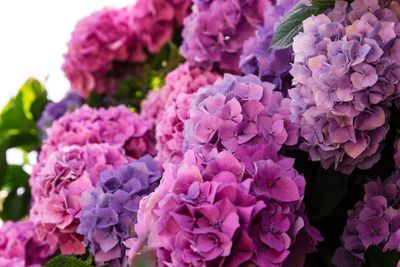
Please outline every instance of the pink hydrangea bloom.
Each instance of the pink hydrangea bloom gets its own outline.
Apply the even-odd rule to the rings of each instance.
[[[182,25],[184,17],[187,15],[191,4],[191,0],[138,0],[133,8],[132,13],[131,26],[134,31],[137,32],[146,47],[151,53],[155,53],[172,38],[175,27]]]
[[[384,251],[388,251],[393,250],[400,251],[400,211],[398,207],[400,200],[400,173],[397,169],[389,178],[387,178],[382,183],[380,179],[364,184],[365,194],[363,201],[356,203],[354,209],[348,212],[347,224],[341,238],[343,246],[338,249],[333,258],[333,263],[340,267],[357,267],[362,266],[365,252],[369,246],[374,245],[378,246]]]
[[[39,240],[34,230],[34,224],[29,220],[25,221],[13,222],[6,222],[0,229],[0,267],[39,267],[46,262],[47,258],[55,252],[48,244]]]
[[[71,113],[69,113],[53,123],[52,127],[48,131],[48,137],[43,145],[40,157],[43,159],[58,149],[67,146],[76,145],[80,146],[91,143],[105,143],[119,148],[123,148],[126,154],[134,158],[138,158],[146,154],[155,155],[155,146],[150,124],[143,119],[137,114],[131,111],[126,107],[121,105],[117,107],[94,109],[87,106],[84,106]]]
[[[164,109],[159,118],[156,128],[156,137],[157,143],[156,148],[158,153],[157,157],[160,162],[164,162],[168,161],[177,162],[181,160],[183,155],[182,151],[183,143],[183,139],[184,121],[189,119],[189,111],[196,93],[200,88],[213,84],[219,77],[218,75],[208,71],[204,71],[198,68],[191,67],[187,64],[183,64],[174,71],[169,74],[166,79],[166,84],[161,92],[161,98],[165,100]]]
[[[310,226],[304,212],[303,200],[305,181],[293,168],[293,160],[284,158],[272,153],[275,149],[262,147],[243,147],[238,152],[239,160],[226,150],[215,154],[212,160],[206,161],[191,151],[186,152],[183,161],[179,164],[168,164],[159,188],[145,199],[141,203],[138,215],[138,223],[135,228],[139,238],[128,243],[132,249],[128,254],[132,259],[147,240],[148,248],[156,250],[159,266],[186,266],[190,265],[213,266],[238,266],[242,264],[257,264],[257,266],[281,266],[291,260],[290,252],[296,244],[302,247],[300,255],[292,254],[299,260],[291,266],[303,266],[305,254],[315,250],[316,241],[321,240],[318,231]],[[253,165],[241,164],[248,159],[263,164],[272,160],[276,165],[271,171],[254,169]],[[257,188],[262,184],[269,184],[274,179],[270,189],[277,194],[260,194]],[[267,174],[267,179],[261,180]],[[297,244],[297,239],[301,244]]]
[[[115,8],[106,8],[102,10],[95,12],[79,21],[68,44],[68,51],[65,55],[65,61],[63,65],[63,69],[68,79],[70,80],[72,89],[78,91],[82,97],[86,97],[92,92],[101,93],[105,93],[116,89],[114,81],[106,78],[106,75],[112,70],[114,62],[140,62],[146,60],[146,55],[144,49],[144,45],[137,34],[131,28],[129,24],[132,8],[113,9]]]
[[[224,79],[205,90],[198,93],[190,114],[190,119],[186,121],[185,136],[186,145],[188,149],[192,149],[198,152],[202,151],[204,155],[208,155],[209,151],[215,148],[218,150],[226,149],[234,153],[241,146],[246,144],[251,145],[262,143],[271,144],[278,150],[284,145],[296,145],[298,138],[298,125],[292,122],[290,107],[290,99],[282,97],[282,93],[274,91],[274,85],[267,82],[263,82],[257,77],[251,74],[243,77],[225,74]]]
[[[184,40],[180,49],[181,53],[191,65],[199,66],[204,68],[216,70],[221,70],[225,72],[236,73],[240,73],[239,62],[244,42],[249,38],[255,35],[257,27],[263,25],[263,12],[270,4],[270,0],[209,0],[205,1],[201,0],[195,0],[192,13],[184,20],[184,29],[182,35]]]
[[[128,162],[129,158],[125,156],[122,150],[107,144],[88,144],[83,146],[73,146],[65,147],[53,153],[47,158],[40,161],[35,167],[30,182],[32,192],[33,204],[30,214],[32,220],[36,225],[36,231],[41,240],[46,240],[53,248],[59,247],[62,254],[81,254],[86,251],[82,243],[83,237],[76,233],[82,206],[81,199],[82,193],[89,190],[93,190],[99,178],[101,172],[110,169],[118,167]]]

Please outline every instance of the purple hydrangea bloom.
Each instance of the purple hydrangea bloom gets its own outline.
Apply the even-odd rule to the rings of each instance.
[[[138,160],[118,168],[105,171],[100,174],[100,179],[95,189],[90,192],[85,192],[82,196],[82,210],[80,218],[80,223],[77,232],[85,236],[84,244],[89,247],[89,251],[95,256],[96,263],[101,264],[108,262],[112,266],[128,266],[125,256],[125,252],[126,248],[123,242],[134,235],[134,226],[137,220],[137,212],[139,208],[139,203],[142,197],[153,191],[157,186],[157,181],[161,175],[156,162],[152,157],[146,155]]]
[[[83,100],[78,93],[70,91],[60,102],[51,102],[46,105],[37,124],[38,128],[42,131],[42,137],[46,138],[47,134],[46,132],[48,128],[50,128],[53,122],[63,116],[65,113],[73,111],[78,108],[83,104]]]
[[[312,160],[320,161],[325,168],[332,166],[343,173],[350,173],[357,167],[361,169],[368,169],[380,159],[381,143],[384,139],[389,128],[388,122],[390,113],[387,107],[400,84],[400,40],[398,36],[400,25],[397,13],[389,6],[381,6],[378,1],[356,0],[351,5],[343,1],[335,1],[335,8],[326,14],[310,17],[303,22],[304,31],[294,38],[293,48],[295,55],[294,63],[291,72],[295,86],[289,93],[293,100],[293,106],[299,114],[302,141],[301,148],[309,153]]]
[[[192,149],[197,152],[203,152],[204,155],[208,155],[214,148],[218,150],[225,149],[235,153],[239,146],[246,145],[253,145],[259,143],[271,144],[277,151],[284,145],[296,145],[298,138],[298,128],[296,124],[291,121],[290,103],[290,99],[283,98],[281,93],[273,90],[275,86],[271,83],[263,82],[255,75],[249,75],[242,77],[226,74],[221,82],[217,82],[212,86],[198,93],[197,97],[194,101],[190,115],[190,119],[185,122],[185,127],[186,149]]]
[[[254,74],[260,77],[264,81],[270,82],[276,85],[276,89],[287,94],[287,90],[291,87],[292,78],[289,72],[291,68],[292,57],[293,51],[291,47],[284,49],[270,49],[269,47],[276,27],[281,19],[299,0],[278,0],[275,4],[265,10],[264,17],[264,25],[258,28],[255,36],[247,40],[244,44],[240,62],[240,66],[244,74]]]
[[[254,36],[257,27],[263,23],[263,12],[269,4],[270,0],[212,0],[210,1],[194,1],[194,5],[192,8],[192,14],[187,17],[184,21],[184,26],[183,35],[184,41],[181,50],[182,55],[187,59],[190,64],[211,69],[219,69],[224,71],[237,73],[240,71],[239,66],[239,61],[244,41],[250,37]]]
[[[159,187],[141,202],[137,226],[138,239],[130,243],[132,250],[128,252],[128,256],[134,257],[147,238],[148,248],[156,250],[159,266],[245,266],[255,264],[262,267],[273,266],[303,266],[305,254],[315,251],[315,245],[321,238],[319,232],[310,226],[304,212],[302,201],[304,195],[305,179],[293,169],[294,160],[278,156],[273,146],[242,146],[237,153],[238,158],[226,150],[214,154],[210,161],[201,155],[196,156],[192,151],[187,151],[181,164],[167,164],[165,173]],[[256,162],[260,166],[268,166],[260,170],[251,162]],[[269,191],[262,191],[266,186]],[[269,169],[268,163],[274,166]]]
[[[394,250],[400,251],[400,211],[398,207],[400,203],[400,171],[395,171],[390,177],[381,182],[380,179],[365,184],[365,193],[364,200],[357,203],[354,209],[348,212],[348,218],[346,227],[341,238],[343,246],[338,249],[334,255],[333,262],[339,267],[356,267],[361,266],[364,259],[364,254],[367,248],[372,245],[376,245],[380,247],[385,251]]]

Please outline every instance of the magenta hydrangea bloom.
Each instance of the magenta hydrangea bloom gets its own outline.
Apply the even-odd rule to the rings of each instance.
[[[104,93],[115,90],[115,81],[106,77],[112,69],[115,62],[140,62],[146,59],[143,42],[135,32],[130,27],[130,18],[132,15],[132,7],[119,9],[108,8],[95,12],[79,21],[68,44],[68,51],[65,55],[65,61],[62,67],[68,79],[70,80],[72,89],[78,91],[81,96],[86,97],[92,92],[100,93]]]
[[[310,17],[303,22],[304,31],[294,38],[293,47],[295,55],[294,64],[291,72],[296,87],[289,92],[293,100],[293,105],[300,114],[300,124],[302,140],[301,148],[309,153],[312,160],[321,162],[322,166],[326,168],[333,166],[341,172],[350,173],[357,167],[361,169],[368,169],[380,159],[381,143],[384,139],[389,128],[388,123],[390,113],[387,107],[396,91],[400,80],[399,64],[400,52],[400,39],[397,34],[400,24],[397,13],[388,6],[380,6],[377,0],[356,0],[350,5],[344,1],[335,1],[335,8],[326,14]]]
[[[181,53],[187,60],[192,65],[200,66],[205,68],[237,73],[240,71],[239,64],[240,55],[242,51],[243,44],[246,40],[254,35],[257,27],[263,24],[263,12],[269,4],[270,0],[211,0],[209,1],[194,1],[194,5],[192,9],[192,14],[185,18],[183,34],[184,41],[181,47]]]
[[[291,87],[292,77],[289,72],[291,68],[292,57],[293,51],[291,47],[284,49],[271,49],[269,48],[275,29],[284,15],[299,1],[297,0],[279,0],[271,6],[267,8],[264,13],[264,24],[257,29],[256,35],[245,42],[243,46],[243,52],[240,61],[240,66],[244,74],[254,74],[261,78],[263,81],[270,82],[276,85],[276,90],[284,92],[287,94],[287,90]]]
[[[100,178],[95,189],[90,192],[85,192],[82,196],[82,212],[80,218],[80,222],[77,232],[85,236],[84,244],[89,247],[89,251],[95,256],[95,262],[103,266],[106,262],[113,266],[128,266],[125,256],[125,245],[122,243],[134,234],[134,226],[137,220],[137,212],[139,209],[139,203],[143,196],[147,195],[157,187],[157,182],[161,175],[155,160],[149,156],[144,156],[138,160],[118,168],[105,171],[100,174]]]
[[[338,267],[356,267],[361,266],[364,259],[364,254],[368,247],[375,244],[385,251],[393,250],[400,251],[400,211],[398,207],[400,200],[400,171],[395,171],[390,177],[381,182],[380,179],[364,184],[365,192],[364,200],[356,203],[354,210],[348,212],[347,224],[341,238],[343,246],[336,251],[333,261]]]
[[[276,167],[270,172],[265,169],[259,172],[243,165],[228,150],[215,154],[213,159],[209,161],[196,157],[193,151],[187,151],[181,164],[169,164],[158,188],[141,202],[136,229],[138,238],[130,243],[132,250],[127,253],[133,258],[146,238],[150,249],[156,249],[159,266],[236,266],[253,263],[259,266],[281,266],[290,260],[290,252],[299,240],[312,240],[301,243],[302,251],[315,251],[315,244],[320,238],[318,231],[310,226],[304,214],[301,200],[304,193],[305,180],[292,168],[293,160],[288,160],[259,147],[248,147],[239,153],[244,161],[248,157],[262,165],[264,160],[256,158],[256,154],[264,159],[266,155],[273,155],[267,160],[274,160]],[[272,180],[276,185],[271,184],[272,191],[276,193],[258,193],[258,187],[271,182]],[[287,266],[302,266],[303,262],[299,259],[296,264]],[[269,177],[261,181],[264,174]],[[259,153],[247,154],[251,151]],[[299,238],[304,234],[307,238]]]
[[[182,25],[184,17],[188,14],[191,4],[191,0],[138,0],[132,10],[131,27],[136,32],[147,48],[151,53],[155,53],[159,51],[161,47],[171,40],[174,32],[174,28]]]
[[[152,90],[147,94],[146,98],[142,101],[140,105],[141,107],[140,114],[142,118],[152,125],[156,125],[158,123],[160,115],[165,107],[165,101],[162,99],[160,90]]]
[[[100,177],[100,173],[106,170],[116,168],[126,163],[131,159],[124,155],[123,151],[107,144],[88,144],[83,146],[71,146],[62,148],[54,152],[45,159],[40,161],[35,167],[29,182],[31,187],[33,202],[30,214],[32,220],[36,225],[36,231],[41,240],[45,240],[53,247],[59,247],[62,254],[81,254],[86,251],[82,243],[83,237],[75,232],[79,223],[79,219],[82,206],[81,198],[82,192],[93,190]]]
[[[125,106],[112,107],[107,109],[103,108],[97,109],[91,108],[85,105],[71,113],[67,114],[55,122],[48,132],[48,137],[43,144],[40,156],[43,159],[58,149],[67,146],[76,145],[80,146],[91,143],[105,143],[123,149],[128,156],[135,158],[139,158],[146,154],[155,155],[155,143],[150,124],[143,119],[137,114],[131,111]]]
[[[274,91],[275,86],[271,83],[263,82],[255,75],[249,75],[242,77],[226,74],[221,82],[216,83],[211,87],[198,93],[197,97],[191,110],[190,119],[186,121],[185,132],[186,149],[192,149],[207,156],[211,150],[215,148],[219,151],[225,149],[235,153],[238,147],[246,144],[251,145],[262,143],[271,144],[277,151],[284,145],[296,145],[298,138],[298,129],[297,124],[291,122],[290,99],[283,98],[281,93]]]
[[[164,109],[159,118],[156,129],[156,137],[157,143],[156,148],[158,153],[157,157],[160,162],[178,162],[182,159],[183,155],[182,149],[183,145],[183,139],[184,121],[189,119],[189,111],[196,92],[201,88],[213,84],[220,76],[208,71],[204,71],[195,67],[191,67],[187,64],[183,64],[167,75],[166,83],[161,92],[161,98],[165,99],[164,105]]]
[[[51,248],[49,244],[39,240],[34,230],[34,224],[29,220],[24,221],[14,222],[7,221],[4,225],[0,227],[0,266],[5,267],[39,267],[46,262],[47,258],[52,255],[55,251]]]

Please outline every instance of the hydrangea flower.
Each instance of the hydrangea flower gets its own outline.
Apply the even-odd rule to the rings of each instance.
[[[51,102],[46,105],[37,124],[38,128],[41,130],[43,139],[47,137],[47,133],[46,132],[48,128],[50,128],[53,122],[63,116],[65,113],[70,112],[80,107],[83,103],[83,99],[75,92],[70,92],[60,101],[55,103]]]
[[[244,74],[254,74],[261,78],[263,81],[270,82],[276,85],[276,89],[287,94],[287,90],[291,87],[292,78],[289,72],[291,68],[292,57],[293,51],[291,47],[284,49],[270,49],[269,47],[276,27],[281,19],[299,0],[278,0],[275,4],[265,9],[264,16],[264,24],[257,29],[256,35],[245,42],[243,46],[243,50],[240,61],[240,66]]]
[[[41,160],[35,167],[29,182],[30,182],[33,203],[30,214],[32,220],[36,225],[36,231],[40,239],[44,240],[54,248],[59,247],[62,254],[81,254],[85,252],[84,246],[82,245],[83,237],[76,233],[82,206],[81,197],[83,192],[93,190],[95,185],[99,181],[100,173],[107,170],[115,168],[127,163],[130,159],[124,155],[123,151],[107,144],[88,144],[83,146],[73,146],[65,147],[52,153],[48,158]]]
[[[294,64],[291,72],[295,86],[289,93],[293,99],[293,105],[300,114],[300,134],[303,138],[300,148],[309,152],[311,159],[320,162],[326,168],[333,165],[336,169],[345,173],[350,173],[357,167],[361,169],[368,169],[380,159],[381,143],[384,139],[389,128],[388,123],[390,113],[387,107],[398,86],[400,77],[399,67],[400,49],[400,39],[397,35],[400,24],[397,13],[391,9],[390,5],[381,6],[378,1],[356,0],[350,5],[344,1],[335,1],[335,8],[326,14],[310,17],[303,22],[304,31],[294,38],[293,47],[295,55]]]
[[[190,114],[190,119],[186,121],[185,138],[187,149],[192,149],[198,152],[202,151],[204,155],[208,155],[210,151],[215,148],[219,151],[222,149],[226,149],[234,153],[239,146],[261,143],[271,144],[277,151],[284,145],[296,145],[298,138],[298,128],[296,124],[291,121],[290,99],[283,98],[281,93],[274,91],[274,84],[263,82],[257,77],[253,75],[249,75],[242,77],[226,74],[221,82],[215,84],[211,87],[198,93]]]
[[[85,236],[84,244],[89,247],[89,251],[95,256],[95,261],[99,264],[103,265],[107,262],[114,266],[123,266],[127,265],[125,257],[125,247],[122,242],[131,237],[134,233],[134,225],[137,220],[137,212],[139,208],[139,203],[142,197],[153,191],[157,186],[156,182],[160,177],[160,173],[156,161],[149,156],[144,156],[138,160],[118,168],[105,171],[100,174],[100,179],[97,184],[96,188],[92,191],[83,193],[82,198],[82,210],[80,218],[80,222],[77,232]]]
[[[348,212],[347,224],[341,238],[343,247],[339,248],[334,255],[333,262],[339,267],[356,267],[361,266],[364,259],[364,254],[367,248],[372,245],[377,245],[384,251],[395,250],[400,251],[400,211],[398,208],[400,201],[400,171],[395,171],[390,177],[381,182],[382,180],[372,181],[364,185],[365,191],[365,195],[363,201],[357,202],[354,209]]]
[[[68,52],[64,55],[65,61],[62,67],[65,73],[66,77],[70,80],[72,89],[77,91],[83,97],[88,97],[91,92],[101,93],[105,93],[116,89],[113,79],[109,79],[106,77],[112,69],[115,62],[141,62],[145,60],[147,56],[144,50],[144,45],[137,34],[130,27],[130,20],[132,9],[128,8],[117,9],[113,8],[106,8],[90,15],[82,19],[78,22],[74,31],[68,44]]]
[[[157,157],[160,162],[179,162],[182,158],[184,121],[189,119],[189,111],[196,92],[201,88],[213,84],[219,77],[218,75],[208,71],[204,71],[195,67],[191,67],[185,63],[172,72],[168,74],[165,85],[161,91],[161,98],[164,99],[164,109],[161,113],[156,128],[156,138],[157,142],[156,147],[158,153]]]
[[[290,261],[289,255],[298,237],[302,247],[309,252],[315,250],[315,244],[320,238],[319,233],[314,228],[310,227],[302,209],[301,199],[304,193],[305,180],[290,165],[293,161],[282,158],[275,153],[269,160],[276,160],[275,164],[279,167],[257,174],[241,164],[231,153],[226,150],[216,154],[212,160],[206,161],[191,151],[186,152],[183,161],[179,164],[169,164],[161,181],[160,188],[142,200],[138,214],[138,223],[135,228],[139,238],[130,243],[132,250],[127,253],[132,257],[140,250],[143,240],[148,239],[148,247],[156,250],[159,266],[236,266],[253,263],[259,266],[282,266],[285,261]],[[258,147],[251,147],[239,153],[243,159],[249,157],[256,162],[252,155],[256,154],[263,158],[268,154],[260,152],[251,154],[247,152],[261,151],[268,152]],[[260,193],[256,188],[275,180],[277,186],[271,185],[278,194]],[[290,266],[302,266],[301,257],[295,264]],[[286,191],[284,184],[295,185]],[[261,181],[266,173],[269,178]],[[284,190],[288,197],[281,194]],[[308,238],[312,241],[302,242]],[[260,164],[266,163],[260,159]],[[304,234],[306,238],[299,238]]]
[[[155,53],[159,51],[161,47],[171,40],[174,32],[174,28],[182,26],[184,17],[188,14],[191,4],[191,0],[138,0],[132,10],[131,26],[134,31],[137,32],[146,47],[151,53]]]
[[[156,53],[171,39],[175,28],[182,25],[183,18],[187,13],[190,6],[190,0],[138,0],[135,5],[119,9],[108,8],[95,12],[79,21],[68,44],[68,51],[65,56],[63,67],[65,74],[71,83],[72,89],[78,91],[80,95],[86,98],[93,92],[101,94],[106,93],[111,93],[118,89],[118,80],[124,77],[124,73],[128,72],[132,69],[132,65],[143,62],[147,59],[148,53]]]
[[[86,144],[99,143],[97,144],[106,143],[119,148],[123,148],[126,154],[134,158],[139,158],[146,154],[154,155],[155,151],[154,138],[151,129],[151,125],[143,119],[137,114],[131,111],[125,106],[112,107],[107,109],[103,108],[97,109],[91,108],[85,105],[71,113],[65,115],[54,123],[48,132],[48,137],[43,144],[40,157],[45,158],[54,151],[65,146],[77,145],[81,146]]]
[[[192,65],[200,66],[205,68],[237,73],[240,71],[239,64],[240,55],[242,51],[243,44],[246,40],[254,35],[257,27],[263,24],[263,12],[269,4],[270,0],[212,0],[210,1],[194,1],[194,5],[192,9],[192,14],[185,18],[183,34],[184,41],[181,47],[181,53],[187,60]]]
[[[0,227],[0,266],[5,267],[39,267],[46,262],[47,258],[55,252],[53,248],[52,250],[48,244],[39,240],[34,230],[34,224],[29,220],[24,221],[14,222],[9,221]]]

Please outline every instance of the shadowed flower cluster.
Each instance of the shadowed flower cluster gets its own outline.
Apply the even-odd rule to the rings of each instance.
[[[144,62],[147,58],[148,52],[155,53],[165,44],[171,40],[174,28],[181,25],[184,17],[187,13],[190,5],[190,0],[139,0],[135,5],[119,9],[108,8],[95,12],[79,21],[68,45],[68,51],[65,56],[65,61],[63,65],[63,70],[70,81],[72,89],[78,91],[81,96],[88,97],[91,92],[102,93],[110,93],[116,90],[118,77],[113,77],[120,75],[117,70],[113,73],[114,68],[119,64],[132,64]]]
[[[380,246],[383,251],[400,250],[400,210],[398,209],[400,202],[400,171],[395,171],[390,177],[381,182],[380,179],[365,184],[365,193],[364,200],[357,203],[354,209],[348,212],[348,218],[346,227],[341,238],[343,246],[337,249],[333,261],[338,267],[356,267],[361,266],[364,259],[364,254],[367,248],[372,245]]]
[[[139,238],[129,244],[132,250],[127,253],[133,257],[147,239],[149,248],[156,250],[159,266],[238,266],[242,264],[257,264],[257,266],[282,266],[284,262],[290,260],[290,252],[296,244],[296,238],[303,234],[310,240],[299,245],[305,250],[297,250],[301,253],[315,251],[315,244],[320,238],[319,233],[310,226],[302,210],[301,200],[304,193],[305,180],[293,168],[293,161],[280,158],[275,154],[267,161],[256,161],[265,167],[261,171],[256,170],[252,173],[246,168],[227,150],[216,154],[213,160],[205,161],[198,157],[191,151],[186,152],[181,165],[169,164],[158,188],[141,202],[138,217],[138,223],[135,228]],[[239,153],[244,157],[253,157],[247,153],[251,150],[267,152],[256,154],[264,157],[269,151],[251,147]],[[295,264],[287,266],[302,266],[303,255]]]
[[[157,186],[156,182],[161,176],[155,160],[149,156],[145,156],[136,161],[115,169],[108,170],[100,174],[100,179],[96,187],[93,191],[84,193],[82,197],[82,212],[80,218],[80,224],[76,232],[85,236],[84,244],[89,247],[89,251],[95,256],[96,263],[103,265],[107,262],[112,266],[129,266],[125,256],[125,245],[121,243],[134,235],[134,226],[137,220],[137,212],[139,208],[139,203],[143,196],[147,195],[153,191]]]
[[[291,121],[290,103],[290,99],[283,98],[281,93],[274,91],[274,85],[266,82],[261,82],[259,78],[253,75],[249,75],[242,77],[226,74],[221,82],[217,82],[211,87],[198,93],[190,114],[190,119],[186,121],[185,130],[185,138],[187,149],[193,149],[196,153],[201,152],[207,156],[214,147],[218,151],[225,148],[235,154],[238,147],[246,144],[251,145],[261,143],[270,144],[278,151],[284,145],[296,145],[298,138],[298,128],[296,124]]]
[[[270,49],[269,47],[276,27],[281,19],[299,0],[279,0],[274,4],[266,9],[264,15],[264,25],[258,28],[255,36],[247,40],[244,44],[240,62],[240,66],[244,74],[254,74],[261,78],[264,81],[272,83],[276,85],[276,90],[283,91],[287,96],[287,91],[291,86],[292,78],[289,72],[291,68],[292,57],[293,51],[291,47],[284,49]]]
[[[162,97],[161,95],[161,91],[159,90],[153,90],[148,93],[146,97],[141,103],[140,113],[141,117],[145,120],[150,124],[154,126],[158,123],[160,115],[163,111],[164,108],[165,110],[165,102]]]
[[[400,24],[396,12],[379,5],[378,1],[356,0],[350,5],[343,1],[335,1],[335,8],[328,13],[308,18],[303,23],[304,31],[294,38],[293,48],[295,55],[294,64],[291,71],[296,87],[288,92],[293,99],[293,105],[299,116],[302,140],[301,149],[308,151],[312,160],[319,161],[326,168],[333,165],[336,169],[345,173],[350,173],[357,167],[361,169],[368,169],[380,159],[381,143],[389,130],[388,121],[390,114],[388,106],[392,97],[398,89],[400,74],[400,39],[398,35]]]
[[[62,254],[83,254],[85,249],[82,243],[83,237],[76,233],[82,206],[81,199],[83,192],[93,190],[99,179],[100,173],[107,170],[115,168],[127,163],[130,159],[124,155],[123,151],[107,144],[88,144],[80,147],[76,146],[64,147],[64,148],[54,152],[44,160],[40,160],[35,167],[32,175],[29,181],[30,182],[33,204],[30,213],[31,219],[36,225],[36,231],[40,239],[44,240],[54,248],[59,247]]]
[[[157,143],[156,148],[158,153],[157,157],[160,162],[179,162],[182,158],[183,154],[182,150],[183,144],[183,139],[184,121],[189,119],[189,111],[196,93],[200,88],[211,85],[220,77],[212,72],[204,71],[195,67],[191,67],[187,64],[183,64],[174,71],[168,74],[165,85],[161,92],[161,97],[165,99],[164,108],[159,117],[156,129],[156,137]]]
[[[94,109],[85,105],[71,113],[67,114],[55,122],[48,132],[48,137],[44,142],[40,156],[43,159],[59,148],[66,147],[73,145],[78,145],[80,146],[91,143],[104,143],[124,149],[126,155],[134,158],[138,158],[146,154],[154,155],[155,151],[154,138],[151,131],[151,126],[137,114],[131,111],[126,107],[121,105],[117,107]]]
[[[46,262],[47,258],[53,254],[54,250],[47,244],[39,240],[34,231],[34,224],[28,220],[27,221],[11,222],[7,222],[2,226],[0,228],[0,266],[5,267],[39,267]]]
[[[263,12],[269,4],[270,0],[214,0],[208,1],[196,0],[192,9],[192,14],[185,18],[183,34],[184,41],[181,50],[182,55],[187,59],[190,64],[206,68],[226,71],[236,73],[240,71],[239,64],[240,55],[242,51],[243,43],[250,37],[254,36],[257,27],[263,24]]]
[[[47,132],[46,134],[47,129],[51,127],[54,121],[58,119],[68,112],[71,112],[80,107],[83,103],[83,99],[75,92],[70,92],[60,101],[55,103],[51,102],[46,105],[37,124],[38,128],[41,130],[43,139],[47,137]]]

